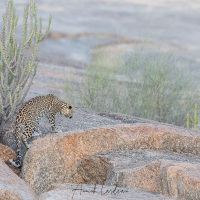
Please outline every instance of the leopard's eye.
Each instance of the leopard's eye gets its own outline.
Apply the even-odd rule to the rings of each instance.
[[[72,108],[72,106],[69,106],[70,111]]]

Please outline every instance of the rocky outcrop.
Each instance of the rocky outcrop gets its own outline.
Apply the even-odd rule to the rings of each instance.
[[[115,174],[111,179],[105,183],[111,185],[117,182],[119,187],[137,188],[160,193],[166,196],[170,196],[175,197],[179,199],[186,200],[196,200],[200,199],[200,188],[199,190],[200,182],[200,164],[192,164],[184,162],[180,162],[169,160],[158,160],[147,165],[131,169],[122,170]]]
[[[189,153],[194,154],[200,154],[200,137],[195,134],[184,129],[179,129],[167,126],[142,124],[136,124],[134,125],[120,125],[104,128],[91,129],[84,131],[74,132],[69,134],[55,135],[48,135],[43,138],[39,138],[33,142],[31,147],[27,153],[24,160],[24,165],[22,169],[22,175],[25,181],[29,183],[35,190],[39,194],[48,190],[51,189],[54,184],[67,182],[74,183],[94,183],[96,178],[100,183],[108,176],[113,166],[107,159],[90,157],[95,154],[118,151],[136,149],[146,149],[165,150],[173,152]],[[159,180],[162,169],[160,160],[155,162],[155,163],[139,168],[132,173],[135,181],[128,176],[131,182],[127,186],[140,188],[152,191],[161,191],[163,194],[175,196],[175,193],[167,193],[160,189],[160,184]]]
[[[110,176],[109,176],[107,182],[106,180],[106,184],[111,185],[113,185],[117,183],[119,187],[136,188],[143,189],[149,191],[156,192],[160,192],[160,179],[159,175],[161,162],[160,161],[156,161],[146,165],[133,168],[125,169],[123,169],[119,171],[114,173]]]
[[[32,190],[30,186],[21,179],[14,173],[12,171],[0,158],[0,200],[34,200],[36,199],[36,195],[34,191]]]
[[[16,168],[11,164],[10,163],[8,160],[11,158],[14,158],[15,160],[16,156],[16,155],[14,151],[7,146],[4,145],[0,143],[0,158],[14,171],[18,176],[20,173],[20,169]]]
[[[99,129],[91,129],[86,131],[82,131],[72,134],[63,134],[49,135],[43,138],[39,138],[33,142],[31,148],[27,152],[24,159],[24,164],[22,168],[22,176],[26,182],[30,184],[37,193],[40,193],[46,191],[50,188],[52,184],[57,183],[61,183],[65,182],[72,183],[78,183],[83,181],[82,177],[77,175],[80,168],[78,164],[82,158],[100,152],[107,152],[112,151],[119,148],[123,144],[123,140],[115,134],[115,129],[107,129],[101,128]],[[98,162],[104,165],[106,164],[103,162]]]
[[[199,200],[200,198],[200,164],[196,164],[177,162],[167,161],[163,161],[162,160],[159,174],[160,182],[160,191],[162,194],[175,197],[179,199],[186,200]]]

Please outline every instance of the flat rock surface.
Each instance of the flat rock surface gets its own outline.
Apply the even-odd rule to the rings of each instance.
[[[64,200],[62,199],[69,200],[94,200],[92,199],[99,200],[113,200],[117,199],[122,200],[150,200],[148,199],[155,200],[169,200],[172,198],[168,198],[153,192],[147,192],[143,190],[131,189],[117,187],[115,191],[115,187],[111,186],[108,186],[96,185],[96,188],[94,190],[94,185],[89,185],[81,184],[83,185],[73,184],[62,184],[57,186],[52,190],[48,192],[42,194],[38,199],[39,200]]]
[[[85,130],[86,129],[102,127],[115,125],[120,124],[125,124],[144,123],[161,125],[162,123],[157,122],[152,120],[145,119],[127,115],[118,113],[106,112],[98,112],[88,109],[80,107],[75,107],[74,110],[73,118],[69,119],[64,117],[59,114],[56,117],[56,126],[64,132],[71,131]],[[41,129],[43,133],[47,133],[51,132],[50,124],[45,116],[41,121],[40,124]],[[162,125],[166,125],[170,127],[176,128],[180,130],[182,129],[185,130],[184,128],[174,126],[169,124],[164,124]],[[198,130],[197,133],[199,133]]]
[[[200,162],[200,158],[198,154],[197,156],[190,154],[184,154],[180,153],[163,151],[159,150],[159,151],[152,150],[138,149],[139,150],[135,150],[121,151],[103,154],[97,154],[103,156],[104,156],[110,159],[110,162],[114,164],[114,169],[116,172],[121,171],[128,172],[128,170],[147,165],[152,162],[157,160],[164,159],[169,160],[186,162],[195,164],[199,164]]]
[[[101,127],[106,126],[120,124],[124,122],[120,119],[117,119],[119,120],[110,117],[98,115],[97,113],[91,110],[83,108],[75,108],[73,118],[69,119],[64,117],[59,114],[56,117],[56,123],[59,130],[60,128],[63,132],[66,131],[74,131],[87,129],[95,127]],[[43,133],[47,133],[51,132],[51,129],[48,120],[45,118],[43,118],[40,123],[41,128]]]

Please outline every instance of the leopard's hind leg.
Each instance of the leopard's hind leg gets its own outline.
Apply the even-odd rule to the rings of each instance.
[[[30,146],[27,141],[28,139],[29,138],[33,136],[33,134],[34,128],[33,130],[32,125],[28,125],[30,126],[27,126],[23,132],[21,137],[22,139],[23,144],[25,145],[28,150],[30,147]]]

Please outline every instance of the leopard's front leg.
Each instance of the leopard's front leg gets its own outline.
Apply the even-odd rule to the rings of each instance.
[[[62,130],[57,128],[56,126],[55,115],[54,113],[49,113],[47,117],[49,121],[49,122],[51,125],[52,132],[62,132]]]
[[[40,129],[39,124],[41,117],[42,116],[38,116],[35,121],[35,125],[32,133],[32,136],[35,137],[42,135],[42,133]]]

